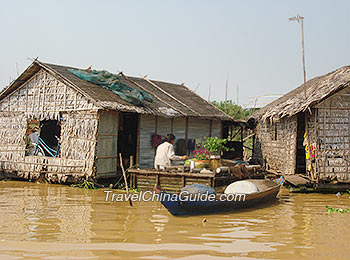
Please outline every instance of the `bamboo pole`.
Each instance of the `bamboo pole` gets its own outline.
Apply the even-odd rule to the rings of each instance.
[[[126,176],[123,164],[122,155],[123,154],[119,153],[120,160],[120,164],[122,171],[124,179],[126,189],[127,197],[129,198],[129,202],[130,206],[133,206],[131,199],[129,196],[129,190]]]

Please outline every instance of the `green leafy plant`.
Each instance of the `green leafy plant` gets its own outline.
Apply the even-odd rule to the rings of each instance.
[[[203,141],[202,141],[200,145],[203,149],[207,150],[210,154],[216,155],[220,155],[222,151],[230,151],[230,149],[224,146],[227,142],[227,139],[223,139],[216,137],[205,137]]]
[[[126,190],[125,184],[123,182],[121,185],[120,183],[117,187],[117,189],[122,190]],[[130,188],[129,186],[129,192],[133,193],[137,193],[139,192],[139,188]]]
[[[329,207],[327,204],[326,207],[326,211],[330,213],[331,212],[347,213],[350,213],[350,209],[348,208],[344,209],[340,208],[335,208]]]
[[[91,189],[97,189],[97,188],[94,183],[86,180],[84,180],[84,182],[80,184],[74,184],[70,186],[73,187],[78,188]]]

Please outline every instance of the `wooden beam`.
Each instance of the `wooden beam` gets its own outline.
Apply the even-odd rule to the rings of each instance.
[[[247,146],[243,145],[244,148],[251,150],[253,150],[253,149]]]
[[[243,142],[256,135],[254,134],[256,133],[254,133],[249,135],[243,139]]]

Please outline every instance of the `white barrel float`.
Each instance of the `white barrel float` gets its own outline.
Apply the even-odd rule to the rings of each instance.
[[[257,185],[249,181],[245,180],[240,180],[242,181],[237,181],[232,183],[228,186],[226,188],[224,192],[226,194],[236,193],[243,194],[249,194],[257,192],[259,192]]]

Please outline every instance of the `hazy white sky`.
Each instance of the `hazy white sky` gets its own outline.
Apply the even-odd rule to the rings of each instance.
[[[223,100],[225,95],[225,80],[229,72],[229,99],[236,100],[236,85],[239,85],[240,105],[246,104],[250,98],[266,94],[283,94],[302,84],[300,25],[295,22],[289,22],[288,18],[299,13],[305,17],[305,42],[307,79],[323,74],[350,63],[350,14],[350,1],[294,0],[277,0],[273,1],[261,0],[224,1],[186,0],[170,1],[166,0],[130,1],[72,1],[32,1],[0,0],[0,33],[1,37],[0,60],[0,89],[8,85],[10,77],[15,78],[17,74],[16,63],[20,74],[30,63],[29,57],[36,57],[45,62],[85,68],[92,64],[94,69],[106,69],[111,72],[122,71],[127,75],[138,76],[148,74],[148,78],[178,83],[184,82],[192,90],[200,83],[197,92],[204,98],[208,99],[208,87],[211,83],[211,100]]]

